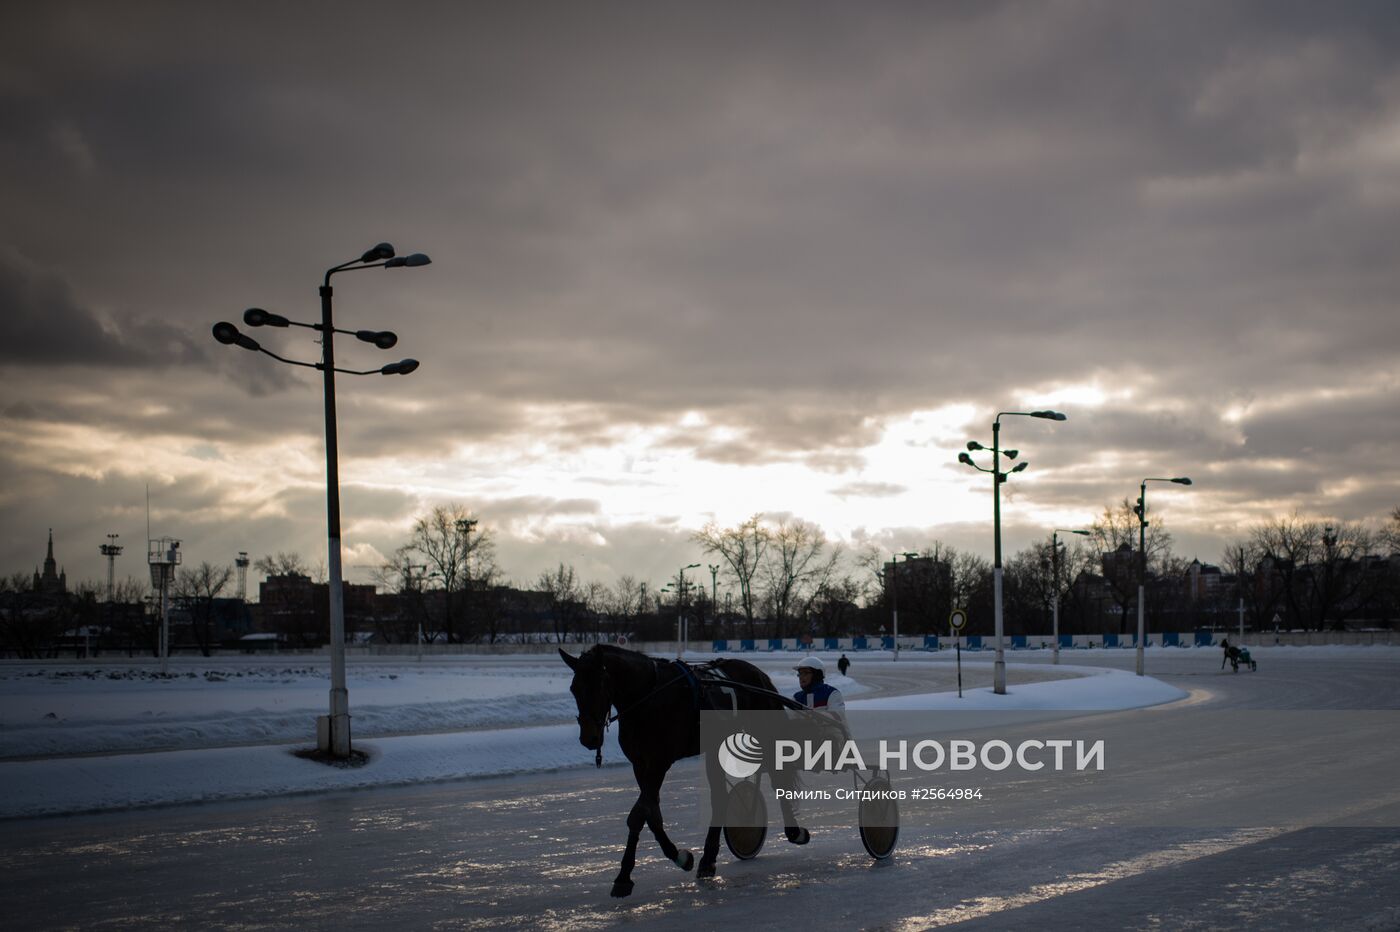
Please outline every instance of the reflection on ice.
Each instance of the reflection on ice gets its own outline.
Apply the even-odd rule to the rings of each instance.
[[[1286,830],[1269,828],[1233,831],[1221,836],[1184,842],[1111,863],[1096,871],[1072,873],[1060,880],[1034,884],[1021,893],[972,897],[924,915],[906,917],[894,923],[890,928],[904,932],[940,927],[1027,906],[1037,902],[1082,891],[1148,872],[1170,867],[1256,843],[1284,834]]]

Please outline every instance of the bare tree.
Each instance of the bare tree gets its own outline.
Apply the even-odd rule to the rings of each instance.
[[[1378,538],[1378,545],[1391,555],[1400,554],[1400,505],[1392,510],[1384,524]]]
[[[643,597],[645,587],[629,574],[624,574],[618,578],[612,587],[604,589],[602,594],[601,611],[609,620],[610,633],[614,635],[626,635],[633,631],[638,615],[644,610]]]
[[[232,580],[234,570],[229,566],[216,566],[204,560],[195,568],[181,570],[177,575],[172,588],[173,599],[190,615],[194,636],[203,656],[211,656],[211,628],[214,612],[214,600]]]
[[[150,589],[149,580],[130,577],[115,581],[112,597],[106,606],[106,620],[109,630],[109,640],[125,649],[129,656],[136,650],[158,652],[158,624],[154,614],[147,611],[146,599]]]
[[[1256,561],[1257,586],[1274,598],[1264,611],[1285,613],[1288,626],[1307,629],[1341,625],[1367,608],[1381,595],[1385,580],[1369,556],[1378,539],[1361,524],[1304,519],[1295,514],[1290,517],[1271,519],[1251,528],[1246,552]]]
[[[859,612],[858,603],[867,597],[870,587],[861,577],[852,574],[832,575],[823,582],[816,592],[811,605],[811,615],[818,627],[818,632],[824,637],[834,637],[846,634],[855,622]]]
[[[1313,556],[1312,544],[1317,530],[1301,518],[1296,513],[1291,516],[1262,522],[1251,529],[1251,538],[1261,555],[1261,572],[1276,577],[1282,611],[1287,626],[1307,627],[1302,603],[1300,574]]]
[[[254,569],[266,576],[288,576],[293,575],[310,576],[306,562],[298,552],[279,552],[274,555],[265,555],[254,562]]]
[[[610,613],[620,619],[629,619],[639,613],[642,609],[642,595],[644,588],[631,574],[624,574],[618,578],[611,590],[611,602],[609,608]]]
[[[471,634],[467,623],[458,632],[456,622],[456,593],[470,590],[474,579],[479,581],[495,573],[493,536],[489,529],[480,528],[478,520],[461,504],[453,503],[435,507],[432,512],[416,521],[408,547],[423,558],[426,564],[439,575],[444,592],[444,630],[449,643],[467,640]]]
[[[555,570],[542,572],[537,581],[537,589],[547,596],[557,643],[564,643],[570,632],[576,630],[583,614],[582,593],[573,567],[561,562]]]
[[[724,562],[726,579],[733,581],[739,588],[741,608],[746,618],[749,636],[754,637],[754,617],[755,601],[753,583],[762,565],[770,540],[769,532],[762,524],[762,514],[755,514],[738,526],[731,528],[721,528],[713,521],[690,538],[708,554],[719,554]]]
[[[790,623],[803,619],[820,589],[831,577],[841,557],[840,546],[828,548],[827,538],[819,526],[800,519],[783,519],[768,531],[767,558],[760,567],[765,601],[775,626],[774,637],[788,637]]]
[[[1375,545],[1375,537],[1365,526],[1356,522],[1334,521],[1322,524],[1320,542],[1312,568],[1305,578],[1307,585],[1306,602],[1313,621],[1321,630],[1330,627],[1343,628],[1348,620],[1361,616],[1379,594],[1384,581],[1381,575],[1370,571],[1368,557]]]
[[[1236,578],[1236,589],[1233,595],[1244,603],[1250,626],[1258,632],[1271,626],[1273,617],[1283,606],[1287,574],[1273,571],[1271,562],[1265,562],[1268,555],[1252,529],[1247,537],[1235,540],[1226,548],[1221,561],[1222,567]]]
[[[951,606],[967,610],[970,628],[983,628],[988,632],[992,631],[993,606],[993,570],[991,562],[973,553],[947,548],[950,571]]]
[[[872,590],[877,593],[884,593],[884,568],[885,552],[873,544],[865,544],[856,551],[853,561],[858,568],[867,574],[863,581],[863,585],[868,591]]]
[[[1125,497],[1117,507],[1106,506],[1101,517],[1090,526],[1090,539],[1102,555],[1102,566],[1105,583],[1119,613],[1119,634],[1125,633],[1128,619],[1134,612],[1141,573],[1141,557],[1137,550],[1140,526],[1133,502]],[[1154,563],[1162,567],[1170,556],[1172,539],[1160,518],[1153,518],[1146,529],[1145,541],[1149,575]]]
[[[428,574],[428,565],[413,562],[415,553],[408,544],[396,549],[392,561],[371,569],[371,578],[377,589],[393,597],[394,609],[390,612],[379,612],[375,619],[376,631],[389,643],[415,643],[421,634],[431,641],[438,633],[431,620],[423,590]]]
[[[1056,592],[1055,563],[1050,539],[1033,543],[1030,547],[1015,554],[1005,563],[1004,604],[1007,631],[1011,633],[1024,634],[1035,630],[1048,631]]]
[[[594,639],[595,643],[603,641],[603,625],[605,620],[610,621],[611,594],[605,584],[592,580],[583,586],[581,596],[586,614],[592,619],[594,628]]]
[[[58,638],[66,621],[66,614],[60,610],[61,603],[33,591],[33,578],[21,572],[0,579],[0,647],[13,652],[20,658],[28,659],[54,655]]]

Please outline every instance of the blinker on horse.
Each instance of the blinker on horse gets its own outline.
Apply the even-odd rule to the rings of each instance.
[[[578,706],[579,742],[594,753],[600,765],[605,732],[614,721],[618,726],[618,743],[631,765],[640,793],[626,819],[628,834],[620,868],[610,895],[623,898],[633,891],[632,873],[641,829],[645,825],[651,830],[665,857],[687,872],[696,865],[692,851],[679,849],[665,832],[659,801],[660,789],[671,766],[679,759],[700,755],[700,702],[709,684],[721,681],[732,689],[740,710],[780,710],[788,703],[775,689],[769,677],[752,664],[736,659],[722,659],[693,667],[681,661],[665,661],[611,645],[596,645],[576,658],[559,649],[562,659],[575,672],[570,689]],[[710,825],[696,877],[714,877],[721,827]],[[788,840],[805,845],[810,833],[796,825],[796,816],[787,800],[780,801]],[[707,759],[713,812],[721,812],[716,793],[723,793],[723,777],[715,771],[712,759]],[[779,777],[770,771],[770,781]]]

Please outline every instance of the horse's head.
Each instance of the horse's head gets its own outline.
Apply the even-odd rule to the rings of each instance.
[[[561,650],[558,651],[564,661],[574,672],[570,690],[575,699],[578,711],[579,737],[580,743],[589,750],[598,750],[602,744],[612,702],[608,673],[604,665],[603,656],[597,650],[590,650],[576,658]]]

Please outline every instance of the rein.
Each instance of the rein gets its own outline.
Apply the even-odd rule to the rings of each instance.
[[[602,737],[599,746],[595,752],[595,767],[601,768],[603,756],[602,751],[603,745],[609,726],[623,715],[641,705],[662,690],[692,675],[687,668],[675,677],[655,687],[640,698],[631,703],[624,709],[620,709],[614,714],[605,718],[600,722],[595,718],[593,723],[601,725]],[[603,675],[607,676],[607,668],[603,666]],[[657,671],[653,665],[653,674]],[[682,663],[680,660],[674,663]]]
[[[667,662],[681,667],[681,672],[674,677],[654,687],[640,698],[633,701],[610,716],[606,716],[600,721],[592,716],[587,717],[601,728],[602,735],[599,746],[595,752],[595,768],[601,768],[603,757],[602,749],[609,726],[624,715],[642,705],[658,693],[676,683],[695,677],[695,671],[681,660]],[[808,711],[807,707],[773,690],[731,679],[726,678],[722,681],[724,686],[742,689],[775,699],[792,710]],[[608,674],[606,665],[602,669],[602,675],[606,678]],[[653,674],[658,672],[653,665]],[[579,720],[583,721],[583,716],[579,715]]]

